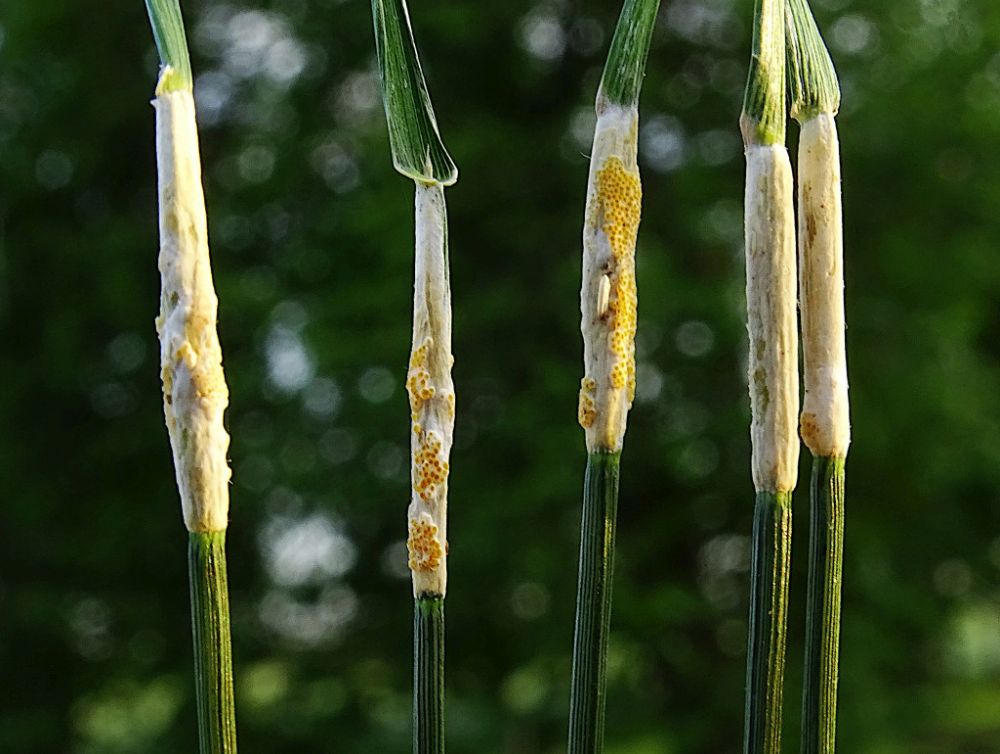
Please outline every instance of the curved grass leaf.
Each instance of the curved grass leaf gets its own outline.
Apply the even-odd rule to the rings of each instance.
[[[383,96],[394,166],[402,174],[415,180],[450,185],[457,180],[458,172],[441,139],[417,52],[405,0],[372,0],[377,55],[379,64]]]
[[[786,0],[786,22],[788,83],[791,100],[791,116],[802,122],[822,113],[836,114],[840,104],[840,89],[834,65],[806,0]]]

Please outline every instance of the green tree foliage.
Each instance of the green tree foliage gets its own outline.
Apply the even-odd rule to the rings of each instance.
[[[409,746],[411,594],[401,546],[408,489],[405,360],[409,343],[412,269],[410,189],[388,162],[367,3],[293,0],[225,4],[193,0],[185,5],[198,91],[221,334],[231,389],[232,522],[228,534],[240,734],[247,752],[406,752]],[[160,398],[154,320],[158,297],[152,95],[157,61],[141,2],[101,7],[56,0],[6,3],[0,18],[0,649],[0,751],[165,754],[196,748],[184,551]],[[994,754],[999,748],[1000,421],[999,262],[1000,173],[995,168],[1000,132],[1000,7],[968,0],[836,1],[815,6],[841,75],[851,405],[854,420],[844,578],[840,747],[857,754]],[[618,7],[596,2],[459,3],[428,0],[420,6],[419,38],[430,88],[464,179],[450,191],[458,424],[453,457],[448,635],[451,750],[549,754],[564,748],[583,443],[575,419],[579,369],[579,230],[594,98]],[[662,8],[643,89],[644,216],[640,238],[639,394],[630,421],[622,479],[606,734],[610,754],[733,752],[740,738],[750,517],[741,230],[742,154],[737,126],[749,41],[749,4],[717,0],[674,0]],[[800,493],[793,558],[787,694],[798,697],[805,598],[805,509]],[[799,711],[788,705],[785,745],[796,748]]]

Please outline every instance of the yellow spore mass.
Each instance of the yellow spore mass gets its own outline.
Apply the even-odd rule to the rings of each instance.
[[[425,503],[432,500],[439,486],[446,481],[450,464],[443,458],[441,440],[434,431],[421,431],[418,436],[419,445],[414,454],[413,462],[414,466],[413,483],[414,490]]]
[[[597,411],[595,397],[597,385],[595,379],[588,377],[584,377],[581,381],[581,386],[579,394],[578,415],[578,420],[581,426],[585,429],[590,428],[597,417]]]
[[[409,519],[407,544],[408,554],[408,567],[415,572],[426,572],[435,570],[440,565],[443,549],[438,537],[438,526],[433,523],[429,516],[425,514],[418,519]]]
[[[419,413],[423,405],[434,397],[436,390],[431,384],[431,376],[426,366],[428,354],[432,344],[431,338],[427,338],[422,344],[412,352],[407,375],[406,387],[409,398],[412,419],[416,422],[419,418]]]
[[[614,264],[610,274],[612,293],[608,303],[609,347],[615,358],[610,375],[611,387],[616,389],[627,388],[629,402],[633,401],[635,390],[635,339],[637,320],[637,290],[635,272],[635,248],[640,220],[642,190],[638,174],[627,170],[619,157],[613,156],[608,158],[596,175],[597,198],[603,215],[602,230],[608,241]]]

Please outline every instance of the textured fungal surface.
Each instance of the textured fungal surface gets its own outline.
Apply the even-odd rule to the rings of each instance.
[[[413,342],[406,379],[411,415],[411,500],[408,513],[408,550],[415,595],[428,594],[444,595],[446,588],[446,536],[448,475],[455,416],[455,396],[451,373],[453,358],[451,352],[451,310],[447,263],[446,215],[443,190],[439,184],[418,183],[416,187],[416,243]]]
[[[605,105],[596,127],[583,237],[583,282],[581,290],[581,328],[584,339],[584,377],[581,383],[577,418],[586,432],[588,450],[621,450],[627,416],[635,394],[635,340],[637,320],[637,291],[635,269],[635,248],[641,212],[641,184],[636,161],[638,121],[637,109]]]
[[[745,206],[746,290],[750,346],[748,379],[751,405],[752,473],[757,491],[790,492],[796,485],[799,448],[797,429],[799,401],[797,328],[796,323],[796,265],[791,166],[785,146],[750,145],[746,153],[747,164]]]
[[[439,529],[428,513],[423,513],[417,518],[410,518],[409,523],[409,530],[407,544],[409,568],[415,573],[423,574],[435,572],[440,566],[444,555],[444,549],[438,535]]]
[[[158,188],[160,215],[160,237],[161,309],[155,322],[161,345],[161,364],[165,417],[173,453],[176,475],[186,527],[192,531],[224,531],[228,521],[228,487],[231,474],[226,457],[230,440],[222,421],[229,400],[217,330],[217,301],[211,273],[194,104],[190,90],[164,91],[162,83],[171,73],[166,67],[156,97]]]
[[[799,143],[799,231],[800,289],[804,378],[804,397],[799,431],[806,446],[817,456],[846,456],[850,441],[850,430],[845,333],[843,250],[840,163],[838,135],[834,117],[830,114],[821,114],[803,123]]]

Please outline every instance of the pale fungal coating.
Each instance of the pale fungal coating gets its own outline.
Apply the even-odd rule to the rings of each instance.
[[[193,95],[188,90],[165,92],[162,83],[172,70],[165,67],[155,101],[158,175],[161,293],[161,311],[155,322],[161,345],[161,371],[166,422],[170,438],[185,524],[191,532],[224,531],[228,522],[230,468],[227,461],[229,438],[222,419],[229,400],[217,330],[217,300],[212,280]]]
[[[408,513],[409,527],[408,547],[414,594],[445,594],[447,573],[446,564],[447,541],[446,534],[447,495],[450,451],[452,446],[455,412],[455,396],[451,373],[451,309],[447,262],[446,212],[442,185],[417,182],[415,206],[416,232],[413,341],[406,383],[411,413],[411,500]]]
[[[583,236],[583,278],[581,290],[581,329],[584,341],[584,378],[579,396],[578,419],[585,431],[588,451],[621,449],[629,410],[635,395],[635,339],[637,320],[637,292],[635,270],[635,248],[641,212],[641,186],[637,163],[638,109],[602,103],[595,132]]]
[[[752,474],[757,491],[784,492],[793,490],[796,484],[799,447],[797,428],[799,401],[796,314],[796,268],[791,165],[784,145],[749,145],[746,150],[745,239],[747,279],[746,289],[750,346],[748,375],[751,403]]]
[[[407,545],[408,555],[408,566],[414,574],[420,574],[433,573],[441,566],[445,553],[438,535],[439,529],[429,514],[421,513],[419,518],[413,518],[409,520]]]
[[[846,456],[850,442],[850,428],[845,336],[843,252],[840,159],[836,122],[832,114],[821,114],[802,124],[798,151],[799,247],[799,273],[804,375],[804,397],[799,429],[804,443],[817,456]]]

